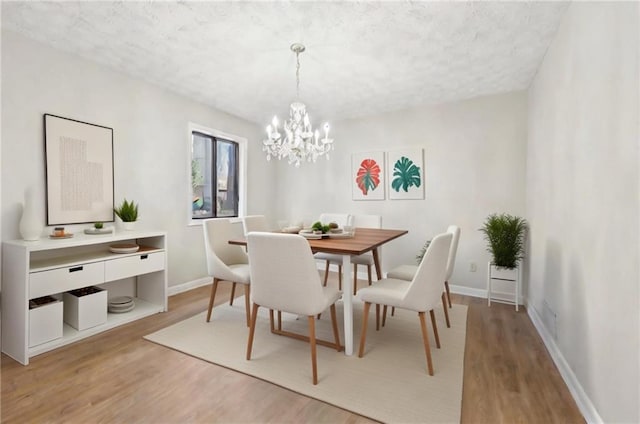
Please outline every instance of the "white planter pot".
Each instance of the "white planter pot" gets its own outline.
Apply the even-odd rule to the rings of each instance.
[[[135,221],[133,222],[122,222],[122,226],[123,230],[125,230],[130,231],[135,230]]]
[[[494,265],[491,265],[490,270],[490,278],[497,279],[505,280],[516,281],[518,277],[518,268],[510,269],[498,267]]]
[[[521,281],[522,277],[520,271],[521,266],[520,262],[517,267],[513,269],[502,268],[490,263],[488,264],[487,287],[487,293],[488,305],[491,306],[491,301],[493,300],[505,303],[514,304],[516,312],[519,309]],[[505,291],[506,287],[513,286],[513,293],[509,290]],[[497,291],[495,291],[493,287],[495,284]]]

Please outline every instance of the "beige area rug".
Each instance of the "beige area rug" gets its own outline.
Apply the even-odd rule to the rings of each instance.
[[[449,310],[452,328],[446,328],[442,308],[435,310],[442,349],[436,349],[429,318],[427,318],[435,375],[428,376],[418,316],[413,312],[397,310],[394,317],[388,317],[386,326],[379,331],[375,331],[375,308],[371,310],[364,358],[357,357],[363,307],[361,302],[354,300],[354,356],[348,356],[331,348],[318,346],[318,385],[312,385],[310,349],[306,342],[272,334],[269,330],[268,310],[260,307],[251,360],[245,360],[248,330],[245,324],[244,299],[238,298],[231,307],[227,304],[215,307],[210,324],[205,322],[205,312],[149,335],[146,339],[201,359],[256,377],[307,396],[382,422],[413,423],[451,423],[460,421],[467,308],[463,305],[455,305]],[[283,330],[307,334],[307,319],[285,314],[283,321]],[[317,337],[329,341],[333,340],[328,310],[317,323]],[[337,303],[341,342],[344,343],[342,324],[342,303]]]

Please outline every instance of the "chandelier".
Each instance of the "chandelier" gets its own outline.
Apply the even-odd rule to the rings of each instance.
[[[267,126],[267,139],[263,140],[263,149],[267,154],[267,160],[271,160],[272,156],[281,159],[287,157],[289,163],[299,167],[302,161],[315,162],[318,157],[324,155],[329,159],[329,152],[333,147],[333,139],[328,138],[329,130],[329,123],[323,125],[324,137],[320,139],[320,133],[317,129],[313,131],[308,113],[305,104],[299,101],[299,90],[300,82],[299,73],[300,67],[299,54],[305,51],[305,46],[295,42],[290,48],[296,55],[296,99],[290,106],[289,117],[279,129],[279,119],[275,115],[271,124]],[[283,135],[280,130],[284,131]]]

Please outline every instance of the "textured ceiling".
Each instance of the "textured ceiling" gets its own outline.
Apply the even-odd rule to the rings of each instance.
[[[315,122],[364,116],[426,104],[432,104],[527,88],[554,36],[567,3],[548,2],[128,2],[14,2],[2,1],[2,28],[14,31],[62,50],[69,51],[262,125],[268,123],[275,112],[283,118],[295,96],[295,56],[288,47],[294,42],[304,43],[308,50],[300,55],[300,95]]]

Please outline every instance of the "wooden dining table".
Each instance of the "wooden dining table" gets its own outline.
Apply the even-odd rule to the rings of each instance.
[[[378,279],[382,278],[379,260],[379,248],[385,244],[408,233],[408,230],[360,228],[356,228],[354,237],[343,237],[315,239],[307,239],[313,252],[322,252],[342,255],[343,290],[345,355],[353,355],[353,281],[351,277],[352,266],[351,261],[351,256],[356,256],[371,251],[373,255]],[[247,246],[246,238],[229,240],[229,244]]]

